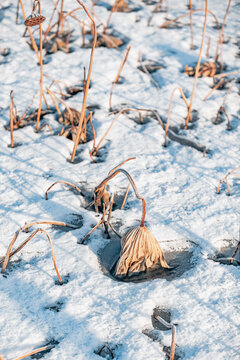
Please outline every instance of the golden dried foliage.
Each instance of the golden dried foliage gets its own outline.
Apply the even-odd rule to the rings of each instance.
[[[139,226],[133,228],[124,235],[121,240],[122,249],[121,250],[120,258],[117,264],[115,274],[118,277],[122,277],[129,276],[152,269],[158,266],[169,268],[162,251],[158,242],[152,233],[144,226]]]

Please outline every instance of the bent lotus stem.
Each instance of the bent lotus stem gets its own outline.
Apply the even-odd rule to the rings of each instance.
[[[164,126],[162,121],[156,111],[151,109],[142,108],[138,109],[130,108],[125,108],[118,112],[118,113],[114,119],[106,132],[100,140],[97,146],[91,150],[91,155],[94,156],[96,155],[102,143],[106,137],[109,133],[115,123],[120,116],[122,114],[129,111],[136,112],[138,112],[145,111],[153,113],[155,117],[156,117],[163,129],[164,129]]]
[[[40,56],[39,58],[38,48],[32,34],[31,28],[28,25],[27,28],[31,41],[32,45],[33,48],[36,53],[38,60],[39,63],[40,61]],[[19,0],[21,6],[22,12],[24,19],[25,20],[26,20],[26,16],[22,0]]]
[[[208,6],[208,0],[206,0],[205,5],[205,16],[203,30],[201,45],[198,59],[197,66],[196,66],[194,82],[192,93],[189,106],[188,111],[187,117],[185,123],[185,129],[187,129],[188,123],[191,118],[191,110],[194,97],[199,71],[201,59],[203,48],[205,38],[206,26],[207,22]]]
[[[78,144],[79,144],[80,136],[84,119],[85,118],[87,97],[90,84],[91,72],[92,72],[93,58],[95,48],[97,39],[97,35],[96,24],[94,20],[85,6],[80,0],[76,0],[84,10],[87,15],[90,19],[93,25],[94,34],[93,39],[93,43],[91,53],[90,61],[86,86],[84,94],[82,106],[81,115],[78,126],[75,143],[74,146],[71,158],[71,161],[73,164],[75,156]]]
[[[223,37],[223,33],[227,17],[231,4],[231,0],[229,0],[228,4],[224,18],[221,28],[219,32],[219,36],[216,50],[215,58],[215,62],[217,62],[219,55],[219,46],[221,46],[221,55],[222,53],[222,49]],[[221,68],[222,66],[222,58],[221,60]]]
[[[16,231],[11,242],[7,251],[6,257],[5,257],[3,266],[2,270],[2,274],[5,271],[7,264],[9,260],[11,250],[19,235],[22,231],[29,229],[29,227],[40,224],[54,225],[61,226],[65,226],[70,227],[76,229],[77,227],[71,224],[63,223],[65,222],[49,221],[37,221],[25,225]]]
[[[154,314],[155,319],[156,319],[166,327],[170,329],[172,329],[172,336],[171,347],[170,356],[170,360],[174,360],[175,348],[175,344],[176,330],[176,326],[173,324],[169,323],[159,316],[155,315]]]
[[[51,345],[47,345],[49,346],[45,346],[34,350],[29,353],[26,354],[19,357],[13,360],[21,360],[30,356],[38,353],[41,352],[52,349],[55,346]],[[0,360],[1,360],[1,356],[0,355]]]
[[[231,191],[230,187],[228,183],[228,177],[234,173],[236,171],[240,169],[240,165],[239,167],[237,167],[226,174],[222,180],[220,180],[217,190],[218,195],[220,191],[220,189],[223,183],[226,183],[227,187],[228,187],[229,195],[231,195]],[[235,175],[238,177],[240,177],[240,175]]]
[[[80,193],[81,193],[81,190],[76,186],[75,185],[68,182],[59,180],[59,181],[54,182],[46,191],[45,194],[45,199],[48,200],[48,193],[52,187],[59,183],[67,185],[75,189]]]
[[[176,87],[172,92],[169,104],[168,115],[168,117],[165,129],[165,141],[164,146],[167,146],[167,137],[169,125],[170,119],[171,108],[175,92],[177,91],[175,90],[179,90],[180,94],[182,97],[187,107],[187,109],[189,109],[189,105],[185,96],[181,88],[180,87]]]
[[[144,198],[139,195],[136,185],[133,179],[129,173],[126,170],[122,169],[117,169],[101,182],[95,189],[95,195],[98,191],[99,193],[96,198],[96,200],[100,199],[102,196],[104,192],[104,187],[107,183],[119,173],[123,173],[128,179],[134,191],[137,198],[142,201],[142,212],[141,227],[144,227],[144,224],[146,212],[146,203]],[[101,192],[102,187],[103,189]]]
[[[55,270],[57,274],[59,281],[60,284],[62,284],[62,279],[58,270],[56,263],[54,251],[52,241],[49,235],[46,230],[42,229],[43,228],[39,228],[35,230],[18,248],[11,252],[11,250],[16,240],[16,238],[15,237],[15,241],[12,241],[8,249],[3,265],[2,270],[1,272],[4,273],[7,266],[9,260],[11,256],[12,256],[18,252],[35,236],[38,232],[45,233],[49,241],[51,247],[53,263],[54,263]]]
[[[187,12],[187,13],[180,16],[172,20],[167,21],[158,27],[159,28],[163,28],[185,17],[190,15],[190,13],[194,14],[194,13],[206,11],[206,9],[200,8],[202,9],[191,10],[193,11]],[[219,22],[216,16],[213,12],[208,9],[207,10],[207,12],[214,17],[216,24],[217,28],[219,28]]]

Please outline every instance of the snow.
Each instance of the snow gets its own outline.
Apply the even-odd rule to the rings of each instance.
[[[49,244],[44,234],[39,234],[10,261],[5,274],[0,274],[0,352],[6,360],[13,359],[53,340],[60,342],[43,359],[61,359],[102,359],[94,351],[104,344],[114,347],[115,359],[159,360],[166,359],[161,347],[171,345],[171,331],[158,331],[158,342],[143,334],[143,329],[153,329],[151,318],[155,306],[171,310],[171,321],[177,324],[176,352],[183,360],[239,359],[240,343],[239,268],[214,262],[210,258],[223,247],[237,244],[240,220],[239,205],[239,179],[231,177],[229,181],[232,194],[228,197],[226,186],[216,195],[217,185],[227,172],[239,166],[240,141],[239,128],[239,82],[236,82],[227,98],[226,107],[233,129],[227,132],[227,120],[217,126],[212,123],[228,89],[215,91],[207,101],[202,100],[211,91],[212,79],[199,78],[192,108],[198,111],[199,119],[191,129],[180,130],[180,134],[210,148],[211,152],[205,155],[195,149],[181,145],[168,139],[168,146],[163,148],[164,132],[154,117],[145,125],[136,124],[127,114],[121,115],[102,145],[106,145],[106,155],[103,162],[93,163],[89,156],[93,141],[79,146],[81,162],[72,165],[69,161],[73,146],[73,141],[57,135],[61,128],[52,113],[43,119],[52,126],[54,136],[45,128],[37,134],[33,125],[14,131],[14,142],[22,145],[10,149],[10,133],[3,128],[9,123],[9,92],[14,89],[14,100],[20,115],[28,107],[35,92],[39,90],[39,69],[35,52],[30,49],[22,35],[26,27],[20,14],[19,25],[15,24],[16,4],[4,10],[0,28],[1,48],[8,47],[12,51],[0,66],[1,73],[0,126],[1,141],[0,196],[0,257],[4,256],[16,230],[26,223],[36,220],[53,220],[70,222],[76,213],[82,216],[83,226],[67,232],[45,226],[51,237],[60,274],[67,282],[61,286],[55,284],[57,277],[53,266]],[[85,181],[94,189],[115,165],[130,157],[137,157],[123,166],[132,176],[147,205],[146,226],[155,235],[164,251],[185,249],[191,243],[194,250],[193,266],[181,276],[171,281],[160,279],[139,283],[119,282],[105,275],[100,267],[98,253],[110,240],[103,236],[103,231],[100,226],[90,237],[86,245],[79,245],[80,241],[99,220],[97,214],[83,208],[83,198],[63,185],[58,185],[50,191],[48,202],[44,197],[45,190],[56,180],[68,181],[81,187]],[[113,28],[129,38],[131,47],[128,59],[121,74],[125,81],[113,88],[112,107],[125,103],[135,108],[140,107],[156,109],[162,118],[166,119],[172,90],[177,86],[181,86],[189,102],[194,80],[182,72],[184,65],[196,65],[201,41],[204,16],[199,14],[193,15],[194,43],[197,48],[191,51],[189,25],[176,29],[157,29],[165,20],[166,13],[156,13],[149,28],[147,23],[154,6],[135,0],[132,5],[140,5],[140,10],[127,14],[114,12],[111,22]],[[109,113],[109,92],[122,58],[124,49],[97,48],[94,55],[92,79],[87,105],[99,104],[100,108],[94,112],[93,120],[98,142],[113,121],[114,115]],[[50,61],[44,65],[44,72],[71,86],[83,79],[83,66],[88,67],[91,49],[81,49],[81,29],[73,19],[68,23],[73,27],[76,39],[71,45],[75,51],[69,55],[60,51],[47,57]],[[239,70],[237,38],[240,6],[238,0],[233,0],[223,34],[230,42],[223,44],[223,63],[227,65],[226,72]],[[138,225],[141,217],[141,204],[131,190],[125,211],[117,210],[113,212],[113,222],[121,221],[119,231],[123,234],[130,226]],[[152,75],[160,88],[155,87],[147,75],[137,69],[139,51],[148,59],[163,62],[165,67]],[[187,113],[185,105],[177,92],[172,105],[170,125],[183,125]],[[218,34],[213,18],[209,15],[202,61],[206,61],[207,38],[211,36],[210,57],[214,58]],[[168,1],[168,16],[173,18],[187,12],[186,2]],[[209,6],[222,24],[227,4],[210,0]],[[97,16],[105,23],[109,13],[103,5],[114,1],[105,0],[94,7]],[[110,189],[124,189],[128,183],[120,174],[110,184]],[[68,105],[81,111],[82,92],[66,101]],[[42,12],[49,20],[52,8],[47,0],[41,0]],[[66,11],[77,7],[77,1],[69,0],[66,4]],[[196,8],[204,8],[204,0],[193,1]],[[58,303],[62,304],[58,312],[48,309]],[[78,11],[78,17],[89,23],[82,11]],[[28,236],[22,232],[16,246]],[[30,2],[25,5],[27,14],[31,13]],[[33,107],[37,109],[39,99],[37,93]],[[49,86],[52,80],[44,79],[45,86]],[[187,16],[180,22],[190,24]],[[91,2],[85,4],[91,9]],[[42,25],[46,30],[47,22]]]

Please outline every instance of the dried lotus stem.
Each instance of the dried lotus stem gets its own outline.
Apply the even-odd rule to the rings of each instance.
[[[128,186],[126,190],[123,202],[121,208],[121,210],[123,210],[126,202],[127,198],[130,188],[130,184],[128,184]]]
[[[38,48],[32,34],[32,32],[29,26],[27,26],[27,29],[31,40],[32,46],[33,48],[36,53],[38,60],[39,64],[40,63],[40,59],[38,51]],[[21,6],[22,12],[24,19],[25,20],[26,20],[26,16],[22,0],[19,0]]]
[[[110,201],[106,209],[104,204],[103,207],[103,212],[102,216],[100,220],[97,224],[97,225],[94,226],[94,228],[92,228],[90,232],[86,235],[84,237],[80,242],[80,244],[84,244],[87,239],[100,225],[104,223],[105,219],[105,217],[107,213],[110,209],[111,205],[111,203]]]
[[[40,224],[54,225],[61,226],[66,226],[74,229],[78,228],[75,225],[69,224],[63,222],[51,221],[36,221],[25,225],[16,231],[10,244],[8,249],[7,254],[4,261],[2,272],[4,272],[6,267],[5,264],[7,264],[9,259],[10,253],[11,250],[17,238],[22,231],[27,230],[32,226]]]
[[[33,12],[38,4],[38,9],[39,17],[38,15],[39,20],[39,24],[40,40],[40,55],[39,59],[40,67],[40,97],[38,110],[36,126],[36,130],[38,133],[39,129],[39,125],[41,113],[42,106],[43,92],[44,94],[43,87],[43,54],[42,31],[42,26],[41,24],[45,19],[46,18],[41,15],[41,5],[39,0],[35,0],[33,4]],[[25,22],[26,23],[27,19]]]
[[[56,102],[56,100],[55,100],[53,95],[51,91],[47,88],[46,90],[48,94],[51,98],[57,111],[59,115],[60,116],[61,116],[61,112]]]
[[[113,89],[115,85],[118,81],[122,70],[127,60],[131,47],[132,46],[128,46],[126,49],[125,53],[124,53],[122,61],[120,66],[116,77],[113,83],[112,82],[111,92],[110,90],[109,105],[109,109],[111,112],[112,107],[111,105],[111,101],[112,97]]]
[[[167,146],[167,137],[169,125],[170,119],[171,108],[175,92],[177,91],[175,90],[179,90],[180,94],[182,97],[186,105],[188,110],[189,110],[189,105],[185,96],[181,88],[180,87],[176,87],[172,92],[169,104],[168,115],[167,124],[166,122],[165,131],[165,141],[164,146]]]
[[[175,344],[176,330],[176,326],[173,324],[169,323],[163,319],[159,316],[158,315],[154,315],[155,319],[159,321],[161,323],[166,327],[170,329],[172,329],[172,338],[171,345],[170,360],[174,360],[175,348]]]
[[[7,266],[9,260],[11,256],[12,256],[18,252],[35,236],[38,232],[45,233],[49,241],[51,247],[53,263],[54,263],[55,270],[57,274],[59,281],[60,284],[62,284],[62,279],[58,270],[56,263],[54,251],[52,241],[49,235],[46,230],[39,228],[35,230],[18,248],[11,252],[11,250],[16,240],[16,238],[15,237],[15,241],[12,241],[8,249],[3,265],[2,270],[1,272],[4,273]]]
[[[220,189],[223,183],[225,183],[227,185],[228,189],[229,195],[231,195],[231,191],[230,187],[228,183],[228,177],[234,173],[236,171],[240,169],[240,166],[236,168],[227,173],[222,180],[220,180],[217,190],[218,195],[220,191]],[[240,177],[240,175],[236,175],[234,176]]]
[[[135,157],[131,157],[133,158],[129,158],[125,160],[116,166],[111,170],[109,171],[108,176],[114,172],[114,171],[127,162],[131,160],[133,160],[137,158]],[[94,206],[95,201],[93,201],[87,205],[86,209],[92,206],[93,204]],[[104,194],[106,190],[107,184],[103,187],[103,194]]]
[[[193,32],[193,28],[192,13],[192,1],[190,0],[189,1],[190,17],[190,28],[191,38],[190,49],[192,50],[194,49],[194,45],[193,41],[194,39]]]
[[[206,9],[200,8],[202,9],[191,10],[193,11],[187,12],[187,13],[180,16],[172,20],[167,21],[158,27],[158,28],[162,28],[166,27],[171,24],[181,19],[182,18],[186,17],[190,15],[190,13],[194,14],[195,13],[205,11],[206,13]],[[216,26],[219,30],[219,23],[218,19],[214,13],[208,9],[207,8],[207,13],[208,13],[213,16],[214,19],[216,23]]]
[[[11,99],[10,106],[10,129],[11,133],[10,137],[11,141],[11,145],[12,149],[14,147],[13,132],[13,123],[14,119],[13,104],[13,89],[10,93],[10,101]]]
[[[219,36],[216,50],[215,58],[215,62],[217,62],[219,55],[219,44],[221,47],[221,53],[222,51],[223,34],[223,32],[225,25],[228,13],[230,8],[231,2],[231,0],[229,0],[228,4],[224,18],[221,28],[219,32]],[[222,65],[222,60],[221,62],[221,67]]]
[[[137,198],[142,201],[142,212],[141,227],[144,227],[144,223],[146,212],[146,206],[145,199],[139,195],[136,185],[130,174],[125,170],[120,168],[116,170],[112,173],[99,184],[95,189],[95,195],[99,190],[99,192],[96,197],[96,200],[100,199],[102,196],[104,192],[104,186],[113,178],[120,172],[124,174],[128,179],[133,188],[134,191]]]
[[[59,181],[54,182],[46,191],[45,194],[45,199],[48,200],[48,193],[52,187],[59,183],[67,185],[73,188],[79,192],[80,194],[81,192],[81,190],[76,186],[75,185],[68,182],[59,180]]]
[[[75,156],[78,144],[79,144],[81,130],[86,113],[86,104],[88,92],[90,84],[91,72],[92,71],[93,57],[97,39],[97,35],[96,24],[94,20],[83,3],[79,0],[75,0],[81,5],[85,12],[92,22],[94,31],[94,36],[91,54],[89,67],[87,80],[86,85],[86,89],[85,89],[83,101],[82,106],[81,115],[78,126],[75,143],[74,146],[71,158],[71,161],[73,164]]]
[[[106,137],[109,133],[115,123],[121,114],[122,114],[129,111],[135,112],[146,111],[154,114],[154,115],[157,119],[162,127],[163,128],[164,128],[163,124],[159,116],[156,111],[149,109],[143,108],[139,109],[129,108],[125,108],[118,112],[118,113],[114,119],[106,132],[100,140],[97,146],[91,150],[91,155],[94,156],[96,155],[102,143]]]
[[[205,37],[206,27],[207,22],[208,4],[208,0],[206,0],[205,5],[205,16],[203,30],[201,45],[199,55],[197,64],[195,72],[194,83],[191,97],[189,106],[188,111],[187,117],[185,123],[185,129],[187,129],[188,123],[191,118],[191,110],[194,97],[199,71],[201,59]]]
[[[38,353],[41,352],[52,349],[55,346],[51,345],[47,345],[47,346],[42,347],[34,350],[31,352],[21,356],[13,360],[21,360],[30,356]],[[0,360],[2,360],[1,357],[0,355]]]

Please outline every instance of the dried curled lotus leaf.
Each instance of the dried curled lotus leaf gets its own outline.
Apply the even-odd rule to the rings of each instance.
[[[213,77],[215,74],[216,76],[217,69],[217,65],[213,62],[206,62],[200,66],[199,69],[198,77]],[[190,67],[187,65],[186,64],[184,71],[188,76],[194,76],[196,71],[196,67]]]
[[[146,271],[157,266],[160,266],[164,268],[169,268],[158,242],[152,233],[144,226],[139,226],[132,229],[126,233],[123,237],[121,241],[122,248],[119,260],[116,267],[115,275],[118,277],[130,276],[138,273]]]
[[[114,8],[114,10],[112,11],[117,12],[130,12],[131,10],[127,4],[125,0],[119,0]]]
[[[121,46],[123,43],[123,41],[121,39],[111,35],[105,35],[99,34],[96,44],[97,47],[104,46],[109,47],[107,48],[112,48]]]
[[[61,116],[60,115],[58,121],[62,124],[67,125],[71,125],[71,117],[69,112],[66,108]],[[70,109],[70,110],[72,114],[73,119],[73,123],[76,127],[78,124],[80,119],[81,113],[75,109],[71,108]]]

